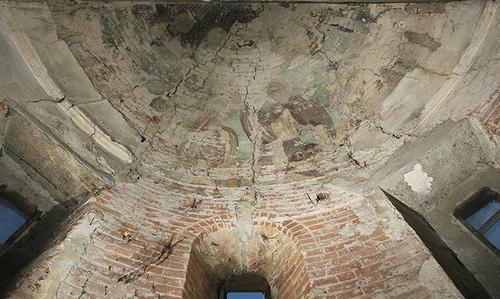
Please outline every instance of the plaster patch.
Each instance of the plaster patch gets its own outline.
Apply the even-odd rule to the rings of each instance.
[[[425,286],[430,292],[433,296],[431,297],[442,298],[463,298],[456,288],[454,288],[451,280],[445,275],[443,275],[443,270],[439,264],[435,260],[432,256],[423,262],[423,263],[419,272],[418,277],[421,284]]]
[[[370,235],[374,233],[377,227],[375,223],[361,223],[357,225],[357,229],[361,236],[362,235]]]
[[[356,234],[356,230],[355,226],[351,223],[347,223],[339,232],[342,236],[347,237],[352,237]]]
[[[428,176],[427,173],[423,172],[422,167],[418,162],[412,171],[409,172],[404,175],[404,179],[407,184],[411,187],[412,191],[425,194],[429,194],[431,190],[431,183],[433,180],[433,178]]]

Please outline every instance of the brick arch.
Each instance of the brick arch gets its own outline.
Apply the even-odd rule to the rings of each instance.
[[[313,235],[307,226],[296,220],[289,218],[282,220],[279,218],[284,218],[276,214],[267,212],[257,214],[252,224],[255,226],[260,226],[273,228],[277,229],[296,242],[298,247],[301,248],[301,241],[312,239]],[[203,239],[204,236],[222,229],[232,229],[235,227],[229,215],[219,215],[217,216],[201,220],[194,223],[179,233],[184,237],[186,241],[193,241],[196,239]]]
[[[311,232],[305,225],[298,221],[289,217],[284,220],[280,219],[284,217],[278,215],[278,214],[266,212],[267,213],[261,213],[256,216],[252,224],[259,226],[266,226],[278,229],[279,230],[286,235],[297,242],[297,246],[301,246],[301,240],[305,240],[313,237]],[[277,218],[278,221],[269,221]]]
[[[186,241],[188,241],[192,244],[195,240],[199,239],[203,239],[205,236],[223,229],[230,229],[234,228],[234,224],[230,215],[224,215],[219,215],[201,220],[194,223],[189,226],[185,229],[180,232],[180,235],[184,237]]]
[[[305,259],[302,253],[300,240],[294,239],[294,231],[291,227],[304,228],[301,224],[295,221],[286,221],[285,224],[274,222],[258,221],[253,223],[252,236],[243,243],[237,236],[237,228],[230,222],[218,222],[210,219],[195,223],[185,230],[187,241],[191,244],[182,297],[187,298],[217,298],[218,286],[225,280],[236,274],[247,273],[258,273],[263,275],[271,286],[274,298],[308,298],[311,290],[311,282],[307,271]],[[196,234],[192,232],[203,225],[203,230]]]

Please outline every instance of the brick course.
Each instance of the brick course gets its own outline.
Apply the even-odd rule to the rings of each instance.
[[[368,297],[394,289],[409,290],[414,288],[416,293],[426,292],[426,287],[418,284],[419,267],[431,256],[402,220],[394,213],[389,220],[403,227],[403,234],[397,238],[390,234],[387,222],[378,218],[372,206],[364,197],[331,186],[325,188],[324,182],[315,180],[302,183],[287,184],[264,188],[259,191],[257,203],[252,205],[242,188],[228,188],[219,190],[222,195],[212,196],[213,188],[176,184],[158,184],[156,175],[147,173],[137,184],[123,184],[102,192],[84,208],[102,216],[96,229],[91,231],[86,249],[80,256],[74,257],[76,262],[60,282],[56,298],[77,298],[82,294],[90,298],[132,296],[144,298],[204,298],[216,294],[219,282],[234,273],[215,273],[204,247],[196,245],[217,235],[225,236],[230,243],[242,246],[235,232],[240,224],[238,208],[245,205],[252,207],[251,226],[253,234],[247,241],[247,270],[264,273],[276,298],[341,298]],[[51,272],[51,261],[59,258],[57,250],[53,249],[46,259],[41,259],[12,295],[33,299],[45,281],[38,278]],[[304,194],[325,191],[331,193],[331,198],[313,205]],[[171,238],[175,244],[167,259],[160,259],[164,246]],[[146,271],[126,284],[118,279],[141,269]],[[272,247],[276,252],[272,255],[266,249],[266,242],[271,242],[278,237],[281,243]],[[197,208],[190,207],[194,198],[203,200]],[[220,250],[216,254],[224,254],[226,244],[218,244]],[[225,271],[241,271],[242,268],[228,266]],[[61,243],[72,241],[68,238]],[[76,226],[86,224],[81,221]],[[265,259],[272,256],[272,261]]]

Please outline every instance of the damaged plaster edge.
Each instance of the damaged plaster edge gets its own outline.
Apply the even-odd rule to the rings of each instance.
[[[142,164],[141,171],[149,177],[157,177],[158,175],[162,176],[162,181],[172,183],[188,186],[195,188],[214,188],[220,191],[223,190],[248,190],[248,186],[244,185],[239,187],[230,187],[219,184],[215,184],[211,185],[186,181],[181,180],[172,176],[173,172],[167,173],[170,175],[165,175],[165,172],[161,171],[161,173],[155,170],[153,166],[146,164]],[[307,178],[300,180],[300,183],[305,185],[317,182],[323,182],[323,181],[341,178],[345,174],[353,174],[353,170],[356,170],[355,166],[351,166],[346,168],[338,168],[335,172],[329,173],[316,177]],[[271,183],[259,182],[260,191],[264,190],[267,188],[280,188],[296,186],[297,182],[295,181],[286,181],[279,183],[273,182]],[[271,166],[260,166],[258,170],[266,169],[271,171],[276,169],[276,164]],[[358,177],[363,172],[355,172],[355,176]],[[250,175],[250,168],[244,168]],[[342,165],[349,165],[349,162],[343,162]],[[227,172],[236,168],[227,168]]]
[[[464,298],[453,282],[446,273],[442,267],[436,260],[432,254],[423,262],[420,269],[418,273],[418,281],[429,290],[433,296],[436,296],[436,298]]]
[[[18,103],[14,101],[9,99],[5,99],[6,103],[16,111],[20,115],[35,126],[39,130],[44,134],[50,138],[54,143],[67,153],[81,165],[95,175],[99,179],[103,181],[109,187],[114,185],[115,183],[114,179],[108,174],[94,167],[81,157],[70,147],[65,143],[44,124],[42,122],[25,110],[23,106]]]
[[[471,128],[488,160],[487,162],[492,164],[496,168],[500,168],[500,153],[495,148],[495,142],[488,138],[489,134],[485,129],[478,118],[470,118],[469,121]]]
[[[14,29],[16,24],[12,14],[2,14],[2,19],[0,19],[0,26],[5,27],[13,42],[16,47],[16,50],[20,53],[33,75],[33,76],[48,96],[55,100],[60,100],[65,97],[48,73],[48,71],[42,62],[41,59],[27,36],[22,32]]]
[[[424,172],[420,163],[414,164],[413,170],[408,172],[403,175],[404,180],[413,192],[420,193],[427,195],[431,192],[433,178],[429,176],[426,172]]]
[[[112,140],[110,136],[108,135],[96,124],[77,107],[67,100],[65,99],[57,104],[60,109],[71,119],[76,126],[90,138],[95,141],[98,145],[114,156],[127,163],[132,163],[134,159],[132,153],[123,145]]]
[[[96,230],[101,227],[103,221],[102,216],[94,211],[90,210],[85,212],[72,226],[72,228],[65,239],[54,245],[46,252],[54,257],[50,270],[41,287],[37,292],[38,298],[57,298],[60,287],[64,284],[65,279],[86,255],[88,246],[93,242],[92,237]],[[92,274],[88,273],[89,277]]]

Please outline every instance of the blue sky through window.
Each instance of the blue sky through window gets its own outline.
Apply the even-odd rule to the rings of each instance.
[[[499,210],[500,210],[500,203],[496,202],[497,201],[492,201],[483,207],[478,211],[466,219],[466,222],[470,224],[474,229],[479,230],[480,227],[485,223]]]
[[[13,205],[4,197],[0,196],[0,244],[5,243],[28,219],[27,215],[22,212]]]
[[[264,299],[264,294],[261,292],[228,292],[227,295],[227,299]]]
[[[484,235],[485,238],[498,250],[500,250],[500,221],[497,221]]]

